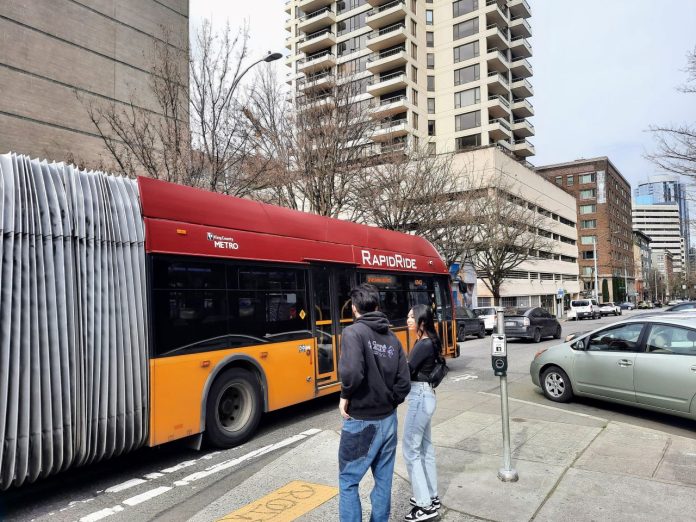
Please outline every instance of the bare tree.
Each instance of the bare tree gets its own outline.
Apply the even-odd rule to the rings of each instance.
[[[149,92],[133,93],[128,104],[114,103],[85,103],[89,116],[119,170],[126,175],[144,174],[151,177],[206,188],[210,190],[238,196],[247,196],[264,185],[265,168],[258,165],[250,137],[253,128],[243,114],[244,102],[238,86],[246,67],[248,34],[246,26],[233,33],[229,25],[217,33],[206,20],[194,35],[189,56],[188,51],[171,45],[166,30],[164,42],[154,42]],[[154,99],[154,107],[149,110],[138,104],[148,96]]]
[[[655,153],[645,154],[647,158],[664,171],[696,178],[696,126],[692,123],[686,123],[675,126],[664,126],[658,125],[650,127],[650,131],[654,133],[657,147]],[[687,54],[687,66],[686,70],[688,74],[687,83],[678,89],[679,91],[692,94],[696,93],[696,48]]]

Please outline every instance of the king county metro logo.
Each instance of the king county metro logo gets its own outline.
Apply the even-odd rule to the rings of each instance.
[[[207,232],[207,239],[213,242],[213,248],[223,249],[238,250],[240,245],[231,237],[223,236],[214,234],[211,232]]]

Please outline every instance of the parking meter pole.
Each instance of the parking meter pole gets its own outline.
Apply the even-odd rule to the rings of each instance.
[[[519,478],[517,471],[512,468],[510,442],[509,415],[507,382],[506,371],[500,377],[501,405],[501,413],[503,437],[503,466],[498,472],[498,478],[504,482],[516,482]],[[503,311],[497,311],[497,331],[504,334],[504,315]]]

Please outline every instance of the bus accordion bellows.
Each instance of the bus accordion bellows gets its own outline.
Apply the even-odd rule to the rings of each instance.
[[[420,237],[314,215],[147,178],[133,180],[12,154],[0,155],[0,429],[0,490],[15,487],[66,469],[185,437],[227,448],[251,438],[263,413],[339,391],[340,331],[352,322],[349,291],[353,285],[368,281],[380,289],[381,306],[407,351],[413,343],[404,324],[409,307],[422,302],[435,308],[445,356],[458,357],[448,270],[432,245]]]

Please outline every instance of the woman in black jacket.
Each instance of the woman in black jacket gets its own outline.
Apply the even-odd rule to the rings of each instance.
[[[428,381],[428,377],[435,366],[437,357],[441,350],[441,341],[435,329],[432,309],[422,304],[413,307],[407,316],[407,325],[411,333],[415,334],[417,341],[410,353],[408,362],[411,379],[411,390],[407,398],[409,404],[405,422],[402,447],[412,487],[413,495],[409,500],[413,507],[410,513],[405,516],[405,521],[416,521],[427,520],[437,517],[440,501],[438,496],[435,452],[431,437],[431,420],[436,408],[436,400],[435,391]]]

